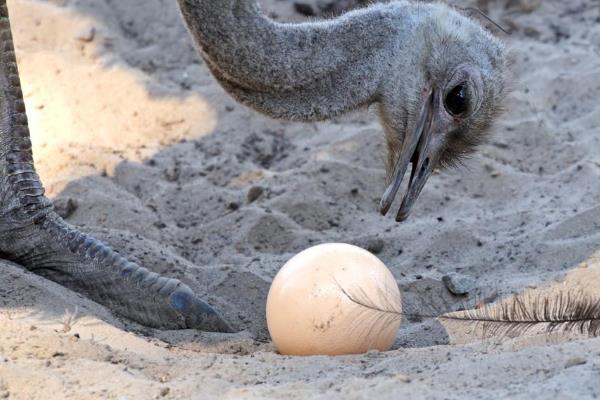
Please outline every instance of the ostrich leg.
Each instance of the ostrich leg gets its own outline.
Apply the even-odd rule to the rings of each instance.
[[[231,331],[228,326],[209,305],[196,298],[189,287],[177,280],[161,276],[127,260],[105,244],[68,224],[54,212],[51,202],[44,195],[44,190],[34,167],[28,125],[16,62],[6,1],[0,0],[0,257],[13,261],[36,273],[86,295],[117,313],[147,326],[164,329],[193,328],[210,331]]]

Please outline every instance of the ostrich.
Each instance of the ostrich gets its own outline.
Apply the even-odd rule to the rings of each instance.
[[[272,117],[300,121],[322,120],[365,106],[376,105],[384,128],[387,150],[386,165],[389,181],[379,207],[383,214],[388,213],[410,163],[412,167],[407,191],[396,217],[398,221],[405,220],[433,169],[454,164],[484,139],[500,109],[505,90],[506,65],[503,45],[477,23],[445,5],[398,1],[354,11],[334,19],[294,24],[277,23],[263,16],[254,0],[178,0],[183,18],[202,58],[221,85],[238,101]],[[100,241],[68,224],[54,211],[34,168],[30,138],[13,46],[6,0],[0,0],[0,257],[13,261],[36,273],[86,295],[121,315],[144,325],[161,329],[191,328],[209,331],[231,331],[231,327],[213,308],[195,296],[191,289],[180,281],[159,275],[128,260]]]

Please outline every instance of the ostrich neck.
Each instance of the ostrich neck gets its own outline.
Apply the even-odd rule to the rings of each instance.
[[[389,3],[351,12],[332,20],[301,23],[277,23],[264,16],[254,1],[227,0],[216,2],[209,0],[178,0],[185,21],[198,49],[211,71],[229,93],[247,105],[274,117],[301,120],[324,119],[377,101],[382,86],[392,79],[415,73],[416,36],[420,34],[421,27],[436,5],[418,5],[403,1]]]

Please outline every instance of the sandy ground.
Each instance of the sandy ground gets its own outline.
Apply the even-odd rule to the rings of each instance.
[[[583,339],[559,334],[482,340],[476,329],[430,321],[404,321],[392,351],[357,356],[296,358],[278,355],[269,343],[263,308],[270,281],[280,266],[295,253],[313,244],[343,240],[372,250],[389,266],[400,286],[405,306],[418,308],[423,301],[436,308],[451,307],[497,293],[500,298],[527,288],[580,289],[596,295],[600,287],[600,10],[598,0],[559,1],[495,0],[473,2],[514,32],[506,39],[513,53],[514,89],[492,140],[464,168],[435,175],[424,190],[410,220],[400,225],[375,211],[384,188],[383,137],[376,118],[369,110],[324,123],[296,124],[270,120],[234,103],[217,85],[193,51],[173,0],[9,0],[9,5],[38,167],[49,193],[69,222],[86,228],[147,267],[181,278],[223,312],[241,332],[234,335],[153,331],[119,318],[94,302],[5,262],[0,287],[0,398],[29,399],[358,398],[591,398],[600,395],[600,339]],[[449,294],[440,278],[453,271],[473,279],[476,289],[464,299]],[[289,0],[268,0],[263,5],[275,18],[301,20]]]

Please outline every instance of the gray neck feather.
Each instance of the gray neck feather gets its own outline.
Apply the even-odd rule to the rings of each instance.
[[[415,73],[421,52],[414,46],[422,46],[423,40],[416,40],[415,36],[420,34],[422,21],[426,20],[434,6],[430,5],[418,5],[403,1],[374,6],[352,12],[332,20],[294,24],[274,22],[263,15],[254,0],[178,0],[185,21],[199,51],[212,72],[226,90],[238,100],[255,109],[273,117],[307,121],[324,119],[377,101],[382,94],[382,86],[391,78],[401,79],[407,87],[406,76]]]

